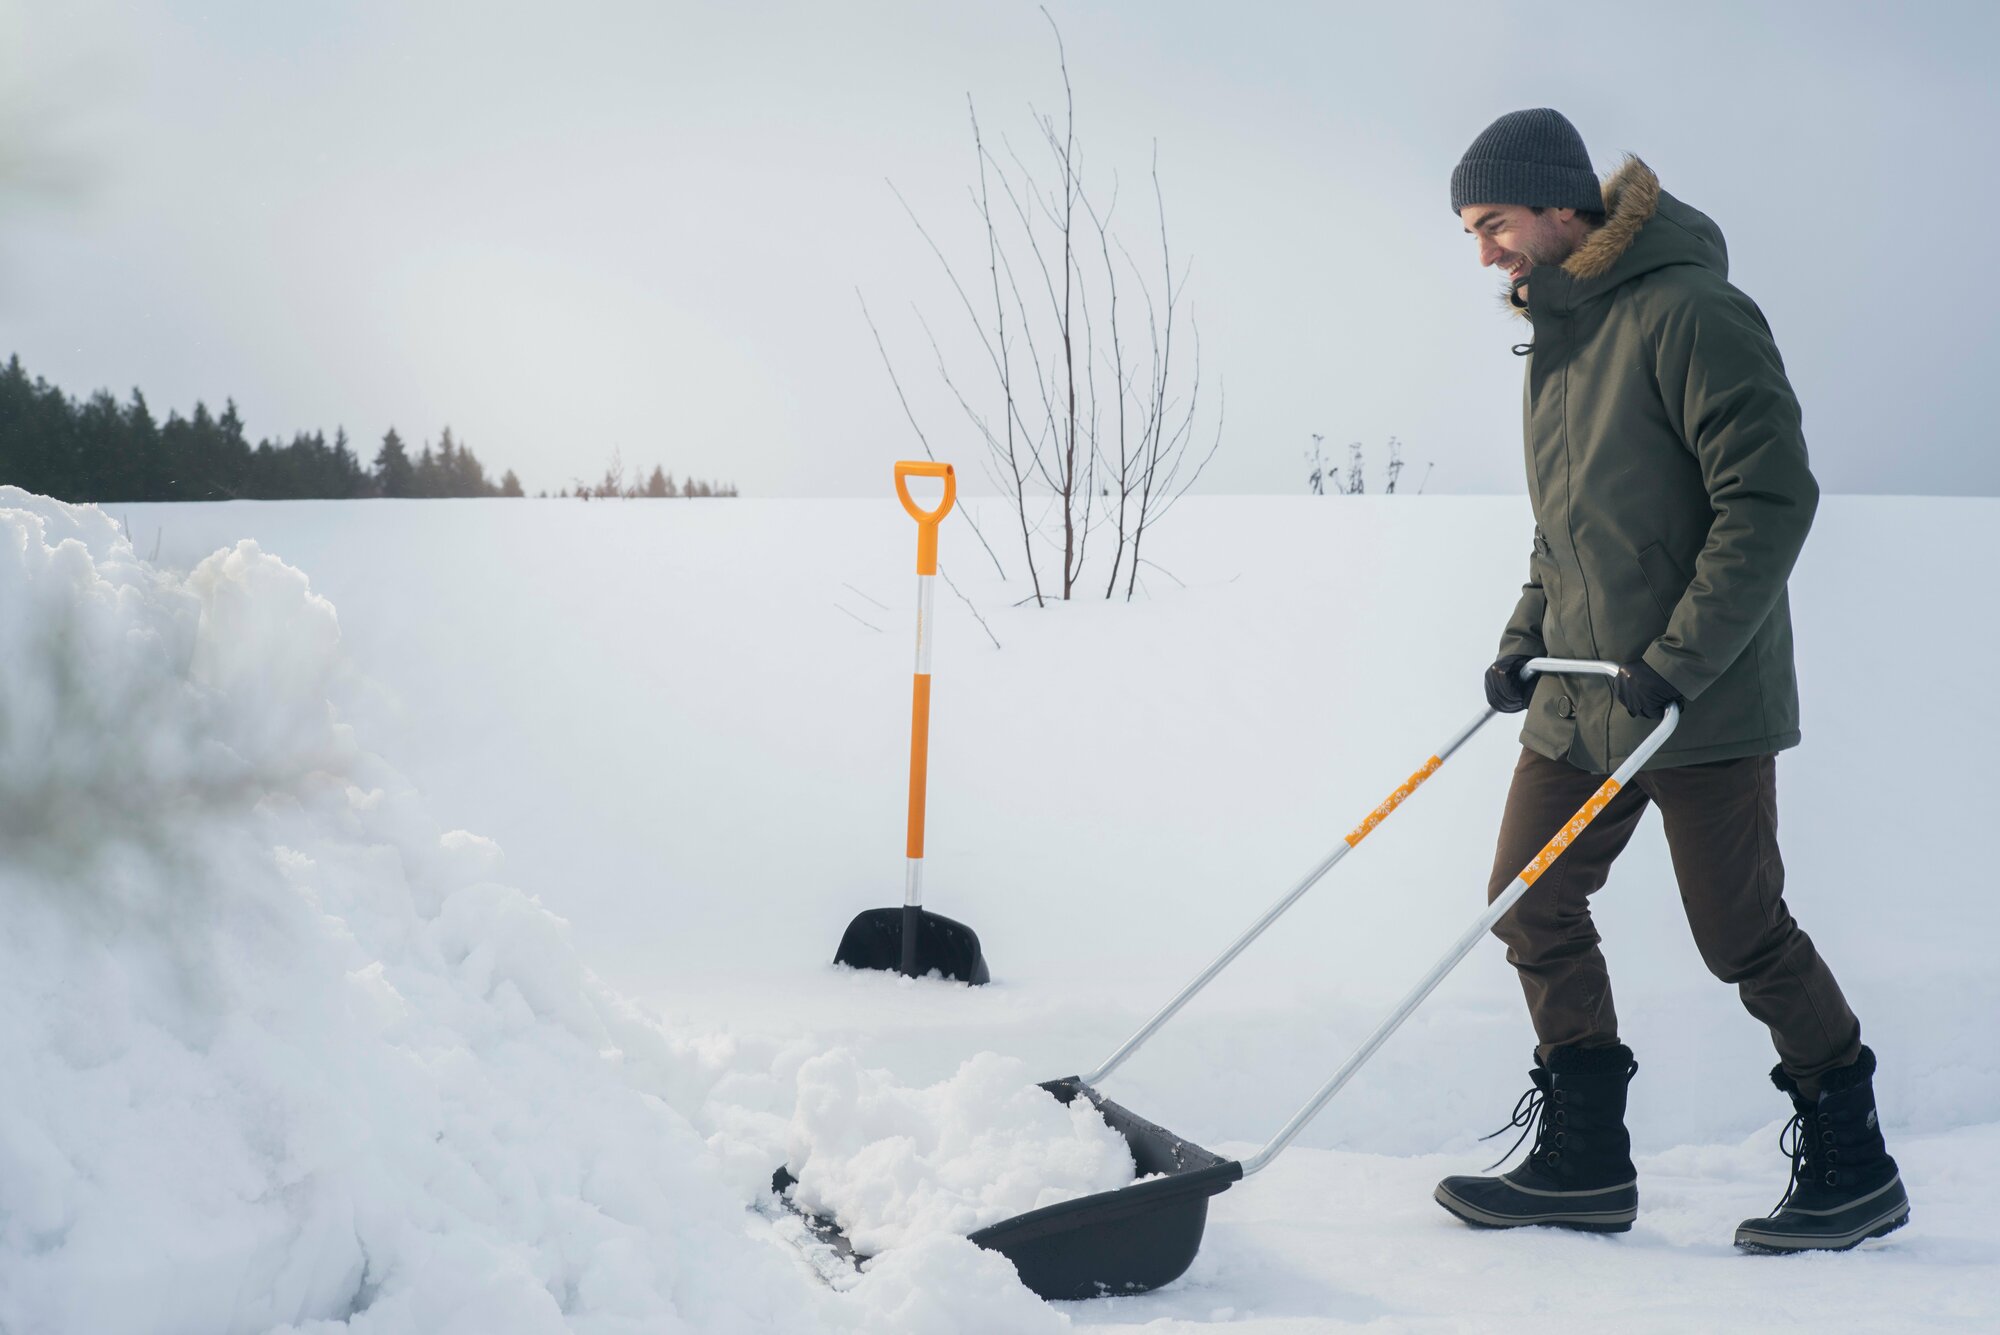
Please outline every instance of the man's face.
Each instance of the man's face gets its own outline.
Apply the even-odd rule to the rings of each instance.
[[[1537,265],[1556,265],[1565,260],[1576,247],[1568,225],[1575,215],[1573,208],[1545,209],[1539,214],[1521,205],[1474,205],[1460,210],[1465,230],[1477,240],[1480,265],[1500,268],[1512,282],[1523,278]]]

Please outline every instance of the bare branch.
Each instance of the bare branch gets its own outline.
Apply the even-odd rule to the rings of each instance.
[[[891,610],[888,606],[873,598],[850,583],[843,582],[843,586],[877,607],[885,611]]]
[[[938,571],[954,594],[958,596],[979,623],[997,650],[1003,648],[977,609],[952,580],[948,571],[944,564],[940,561]]]
[[[989,276],[993,293],[996,328],[1001,351],[999,369],[1006,433],[1005,456],[1009,471],[1014,507],[1022,529],[1023,549],[1037,603],[1041,604],[1041,589],[1027,522],[1023,477],[1015,443],[1017,420],[1012,374],[1012,364],[1006,337],[1005,306],[1000,293],[997,237],[994,229],[986,180],[987,154],[980,131],[974,103],[968,94],[968,113],[974,139],[976,161],[979,165],[979,210],[987,237]]]
[[[882,628],[874,625],[836,602],[835,607],[861,624],[878,633],[882,633]]]

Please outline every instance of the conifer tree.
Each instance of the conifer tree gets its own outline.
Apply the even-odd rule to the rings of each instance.
[[[127,457],[120,410],[108,392],[100,390],[77,408],[74,426],[78,440],[100,442],[99,448],[80,451],[77,458],[77,485],[83,492],[113,500],[138,499],[130,493],[134,461]]]
[[[202,401],[197,400],[193,416],[181,424],[185,448],[190,462],[187,499],[227,499],[239,494],[228,474],[214,418]]]
[[[375,482],[379,494],[385,497],[406,498],[416,494],[414,488],[415,470],[399,435],[393,426],[386,432],[374,464]]]
[[[342,499],[358,498],[367,495],[367,477],[342,425],[338,426],[330,460],[333,470],[333,496]]]
[[[485,475],[483,466],[468,445],[459,444],[454,465],[449,472],[449,495],[472,497],[490,495],[494,490]],[[449,438],[449,427],[445,433]]]
[[[122,428],[128,442],[126,453],[133,461],[135,499],[152,500],[166,497],[171,483],[171,461],[164,453],[160,444],[158,426],[141,391],[134,386],[129,402],[122,413]]]
[[[233,498],[248,494],[251,449],[244,435],[243,424],[232,397],[225,400],[225,412],[213,425],[214,454],[216,459],[216,485],[222,494]]]

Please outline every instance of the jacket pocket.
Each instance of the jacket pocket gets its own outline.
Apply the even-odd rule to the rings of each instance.
[[[1658,542],[1649,544],[1638,552],[1637,562],[1642,576],[1656,605],[1663,623],[1669,620],[1689,584],[1689,579]]]

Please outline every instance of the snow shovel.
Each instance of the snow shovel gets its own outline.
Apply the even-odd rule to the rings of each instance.
[[[939,527],[955,501],[955,476],[950,464],[924,461],[900,461],[894,466],[895,483],[901,503],[918,525],[918,606],[906,842],[906,887],[903,907],[865,910],[850,922],[836,951],[835,962],[859,969],[894,970],[913,978],[937,971],[943,978],[978,985],[991,979],[976,933],[966,925],[921,908],[931,679],[931,629]],[[942,478],[943,496],[935,510],[922,509],[907,490],[909,476]]]
[[[1477,919],[1336,1072],[1260,1150],[1241,1160],[1227,1160],[1105,1099],[1094,1087],[1129,1057],[1393,811],[1495,714],[1487,708],[1394,791],[1333,851],[1115,1052],[1087,1075],[1062,1078],[1041,1085],[1064,1104],[1085,1096],[1129,1143],[1140,1182],[1016,1215],[969,1235],[972,1242],[1009,1257],[1025,1286],[1047,1300],[1074,1299],[1149,1291],[1180,1277],[1199,1251],[1209,1198],[1265,1168],[1317,1115],[1667,740],[1679,722],[1679,707],[1669,705],[1661,722]],[[1523,676],[1564,673],[1616,676],[1615,663],[1539,657],[1522,668]],[[808,1216],[807,1225],[828,1242],[839,1237],[835,1222]],[[781,1167],[772,1182],[781,1199],[794,1178]]]

